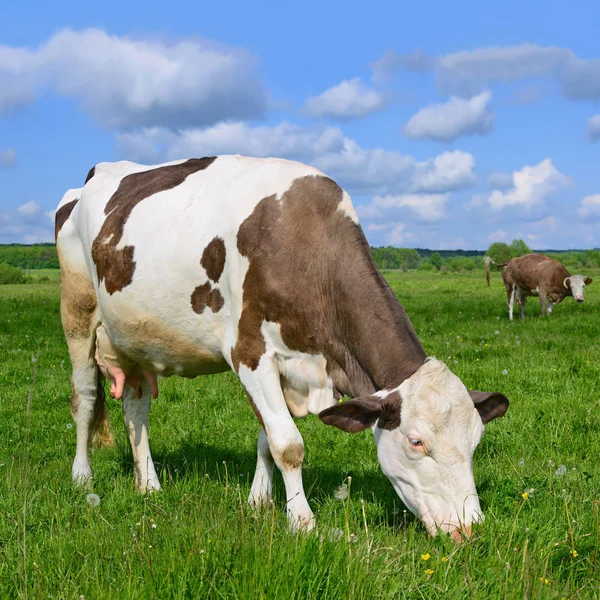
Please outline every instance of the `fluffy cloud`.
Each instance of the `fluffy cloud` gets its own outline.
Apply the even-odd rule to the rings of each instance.
[[[569,185],[571,181],[568,177],[559,172],[549,158],[534,166],[525,166],[520,171],[516,171],[512,174],[514,186],[506,191],[494,190],[488,198],[488,202],[491,207],[497,210],[510,206],[521,206],[528,210],[537,205],[543,204],[546,198],[561,189]]]
[[[434,59],[424,54],[421,49],[409,54],[399,54],[393,51],[389,50],[378,60],[370,64],[373,82],[377,84],[386,84],[395,71],[402,69],[411,72],[425,72],[431,69],[434,63]]]
[[[507,232],[503,230],[498,230],[493,232],[486,236],[486,239],[491,242],[498,242],[503,241],[507,239]]]
[[[580,216],[586,218],[592,218],[596,219],[600,217],[600,194],[596,194],[585,197],[581,202],[578,211],[577,211]]]
[[[14,210],[9,210],[0,212],[0,243],[21,243],[30,244],[54,241],[53,228],[53,210],[49,213],[43,210],[42,206],[38,203],[34,201],[30,201],[19,206]]]
[[[345,136],[339,128],[307,129],[285,122],[275,126],[252,127],[244,123],[223,123],[207,129],[187,129],[176,132],[163,128],[152,128],[129,133],[116,134],[120,151],[128,159],[150,162],[202,155],[237,153],[260,157],[275,156],[300,160],[314,165],[335,179],[351,193],[359,195],[377,194],[381,195],[411,192],[441,193],[473,185],[475,162],[471,154],[459,151],[447,152],[427,161],[420,162],[411,156],[382,149],[363,149],[353,140]]]
[[[368,88],[361,83],[359,77],[350,80],[346,80],[328,89],[318,96],[309,98],[305,104],[305,110],[311,115],[317,117],[331,117],[342,120],[348,120],[365,116],[384,108],[387,102],[384,94]]]
[[[410,118],[404,128],[404,134],[413,139],[432,139],[438,141],[450,142],[460,136],[467,135],[486,135],[491,129],[493,124],[494,116],[489,106],[492,94],[486,91],[467,100],[456,97],[452,97],[448,102],[441,104],[432,104],[422,109]]]
[[[173,43],[156,40],[139,40],[109,35],[99,28],[76,31],[65,29],[52,36],[46,44],[32,50],[0,46],[0,114],[6,114],[28,102],[47,89],[77,100],[102,125],[113,128],[134,127],[150,125],[185,126],[190,124],[205,125],[226,119],[242,119],[258,117],[263,114],[267,101],[263,85],[254,70],[256,61],[243,50],[228,48],[200,38],[191,38]]]
[[[588,120],[587,127],[587,132],[589,136],[592,141],[597,141],[600,137],[600,114],[596,114],[598,115],[593,116]]]
[[[399,209],[407,208],[420,220],[433,222],[442,219],[445,215],[445,206],[451,194],[405,194],[399,195],[375,196],[372,201],[372,206],[376,208],[379,215]]]
[[[16,156],[17,158],[16,151],[12,148],[0,151],[0,168],[6,168],[11,166],[16,163]]]

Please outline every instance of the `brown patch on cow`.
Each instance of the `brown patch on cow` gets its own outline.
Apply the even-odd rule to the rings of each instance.
[[[61,271],[61,317],[66,338],[87,338],[92,335],[95,326],[97,303],[97,298],[93,284],[89,277],[63,267]]]
[[[381,413],[378,422],[378,427],[382,429],[391,430],[398,428],[400,426],[401,418],[401,414],[402,398],[399,391],[396,390],[385,397],[382,401]]]
[[[223,271],[226,257],[226,251],[224,242],[220,237],[215,237],[207,246],[202,254],[201,263],[202,267],[204,268],[209,279],[216,283],[218,282]]]
[[[294,443],[287,446],[284,450],[281,458],[284,468],[292,469],[296,469],[301,468],[304,457],[304,447],[302,443]]]
[[[95,166],[91,168],[87,175],[85,180],[84,185],[87,184],[88,181],[94,177],[95,173]]]
[[[232,350],[232,362],[237,372],[241,363],[255,371],[266,349],[261,330],[262,321],[279,323],[283,341],[289,349],[312,354],[323,354],[327,363],[327,371],[339,392],[356,396],[373,393],[376,389],[393,388],[415,372],[424,362],[426,357],[410,321],[391,289],[375,266],[368,243],[360,227],[338,209],[343,198],[343,190],[329,178],[322,176],[307,176],[295,180],[279,201],[274,194],[264,198],[239,228],[237,242],[238,251],[250,261],[243,285],[242,312],[238,326],[238,339]]]
[[[92,257],[96,266],[99,282],[103,282],[109,295],[121,290],[131,283],[135,269],[134,246],[126,246],[120,250],[116,248],[123,236],[125,225],[133,209],[141,202],[154,194],[174,188],[183,183],[189,175],[207,168],[217,157],[208,157],[199,159],[191,159],[179,164],[160,167],[125,176],[121,181],[118,188],[106,205],[104,211],[107,216],[92,246]]]
[[[56,211],[55,218],[55,242],[59,236],[58,235],[64,224],[70,216],[75,206],[79,202],[79,197],[67,203],[62,206]]]
[[[197,287],[192,294],[191,301],[192,308],[197,314],[201,314],[207,306],[210,307],[213,313],[217,312],[224,306],[224,300],[219,290],[217,289],[211,289],[211,285],[209,281],[204,284]]]

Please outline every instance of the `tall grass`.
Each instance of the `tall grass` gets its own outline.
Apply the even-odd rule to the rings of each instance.
[[[75,489],[69,480],[76,433],[69,414],[70,366],[60,324],[56,283],[0,287],[0,598],[281,598],[594,598],[598,596],[600,469],[599,319],[600,297],[592,283],[582,306],[568,299],[543,320],[536,300],[528,302],[526,322],[508,322],[504,291],[497,273],[488,289],[481,274],[387,273],[387,277],[407,310],[428,353],[446,361],[470,388],[505,392],[512,402],[506,418],[490,423],[474,458],[475,477],[486,519],[471,541],[457,546],[445,537],[430,539],[421,524],[407,513],[379,468],[370,432],[352,436],[325,426],[314,416],[298,422],[307,447],[303,480],[319,526],[313,535],[292,535],[286,527],[283,484],[277,477],[274,506],[254,512],[246,503],[255,463],[257,421],[232,373],[189,380],[173,378],[160,381],[160,395],[153,405],[150,424],[151,444],[163,491],[144,498],[135,491],[131,455],[118,401],[109,401],[116,446],[92,453],[93,481],[90,489]],[[351,477],[347,499],[337,499],[334,491]],[[90,491],[101,497],[98,507],[85,502]]]

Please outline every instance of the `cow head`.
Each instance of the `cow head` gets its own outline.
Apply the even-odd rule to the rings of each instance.
[[[577,302],[582,303],[584,300],[584,290],[585,286],[592,283],[592,279],[588,277],[581,275],[572,275],[565,278],[563,282],[564,288],[570,289],[571,293]]]
[[[374,395],[340,403],[321,412],[319,416],[326,423],[350,432],[357,432],[369,427],[373,429],[380,463],[383,471],[406,506],[421,519],[432,536],[440,529],[457,541],[471,534],[472,523],[483,520],[472,471],[472,456],[483,432],[485,423],[505,414],[509,403],[506,397],[499,393],[469,392],[460,379],[438,360],[429,359],[421,368],[394,390],[378,392]]]

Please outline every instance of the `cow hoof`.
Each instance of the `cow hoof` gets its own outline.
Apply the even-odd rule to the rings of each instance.
[[[315,526],[315,520],[314,516],[311,511],[310,515],[294,515],[288,514],[288,520],[290,528],[293,532],[303,533],[307,533],[313,530]]]
[[[92,477],[92,472],[89,464],[85,465],[81,465],[77,461],[73,464],[72,471],[72,480],[75,485],[80,486],[85,486],[91,481]]]
[[[138,491],[143,494],[152,494],[150,493],[161,491],[161,486],[158,479],[149,479],[145,482],[137,483],[136,486]]]
[[[261,492],[254,495],[251,491],[248,499],[248,503],[251,507],[255,509],[259,509],[270,505],[272,501],[272,497],[266,492]]]

